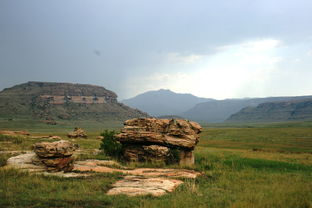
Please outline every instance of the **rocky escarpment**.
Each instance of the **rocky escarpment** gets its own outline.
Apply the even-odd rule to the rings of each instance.
[[[11,88],[4,89],[0,94],[0,117],[9,118],[19,118],[21,117],[42,119],[43,120],[66,120],[70,119],[99,120],[122,120],[137,117],[145,117],[149,115],[137,110],[129,107],[117,102],[117,96],[115,93],[100,86],[81,84],[61,83],[39,82],[29,82],[23,84],[17,85]]]
[[[189,165],[194,163],[193,149],[194,149],[199,140],[199,134],[201,131],[201,126],[195,122],[178,119],[172,119],[141,118],[128,120],[123,124],[125,125],[120,134],[116,135],[117,140],[122,143],[123,149],[123,155],[126,160],[131,161],[153,161],[176,162]]]
[[[243,109],[237,113],[233,114],[232,116],[227,119],[227,122],[254,122],[277,121],[281,121],[304,120],[312,120],[312,99],[304,99],[302,100],[291,101],[279,102],[271,102],[259,104],[257,107],[248,107]]]

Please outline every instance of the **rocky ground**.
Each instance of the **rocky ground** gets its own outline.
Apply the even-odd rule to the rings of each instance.
[[[118,172],[123,174],[124,176],[121,180],[117,181],[107,193],[109,195],[125,194],[129,196],[146,195],[161,196],[167,193],[174,191],[177,187],[183,183],[183,181],[176,178],[188,178],[193,179],[202,174],[193,170],[179,169],[144,168],[130,169],[121,165],[115,161],[109,160],[95,160],[75,161],[73,170],[69,172],[60,171],[56,172],[48,172],[44,164],[38,163],[34,164],[33,160],[37,157],[35,153],[26,153],[8,159],[6,168],[14,168],[30,172],[34,174],[41,174],[49,176],[70,177],[89,177],[96,173],[111,173]]]

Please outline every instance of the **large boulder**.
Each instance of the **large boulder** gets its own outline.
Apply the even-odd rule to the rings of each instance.
[[[199,134],[201,131],[201,127],[198,123],[180,119],[167,119],[145,118],[138,118],[125,121],[124,126],[120,133],[115,136],[118,141],[123,144],[123,155],[126,160],[131,161],[165,161],[163,162],[173,161],[188,165],[194,163],[194,157],[192,152],[199,140]]]
[[[38,161],[45,165],[45,166],[47,170],[52,172],[61,171],[70,171],[73,169],[74,163],[75,158],[73,157],[72,156],[74,152],[78,147],[78,146],[64,140],[60,140],[62,141],[50,142],[43,142],[34,144],[33,149],[37,156],[37,157],[36,161],[34,158],[33,163],[38,165]]]

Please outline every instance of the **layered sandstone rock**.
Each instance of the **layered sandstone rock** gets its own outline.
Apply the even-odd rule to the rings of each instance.
[[[120,134],[116,135],[117,140],[123,144],[123,153],[126,160],[133,161],[165,161],[175,159],[181,164],[194,164],[194,159],[193,152],[192,152],[199,140],[199,134],[201,131],[201,126],[195,122],[178,119],[167,119],[145,118],[135,119],[128,120],[123,124],[125,125]]]
[[[108,191],[106,195],[115,195],[124,194],[129,196],[133,196],[150,195],[158,197],[170,192],[174,191],[177,187],[183,183],[181,180],[165,178],[149,178],[137,176],[126,176],[121,180],[117,181],[116,183],[112,185],[113,188]]]
[[[70,138],[87,138],[87,134],[86,133],[83,129],[76,127],[75,128],[73,132],[70,132],[66,135]]]
[[[33,163],[36,164],[40,163],[44,164],[47,170],[52,172],[61,171],[66,171],[64,172],[71,171],[73,168],[75,159],[72,156],[74,152],[78,147],[78,146],[64,140],[60,140],[62,141],[52,142],[53,143],[47,142],[43,142],[34,144],[34,151],[38,157],[33,159]]]

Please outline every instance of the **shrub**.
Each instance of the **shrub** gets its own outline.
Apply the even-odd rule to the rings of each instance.
[[[100,150],[103,150],[106,155],[113,157],[120,158],[122,150],[122,144],[116,140],[114,136],[117,133],[114,131],[110,131],[106,130],[100,135],[103,136],[102,142],[100,148]]]

